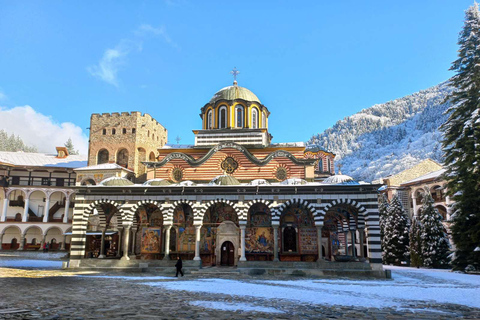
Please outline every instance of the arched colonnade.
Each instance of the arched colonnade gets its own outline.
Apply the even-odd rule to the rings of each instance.
[[[313,261],[321,259],[332,260],[335,255],[347,255],[364,257],[371,256],[365,248],[365,229],[368,228],[369,212],[359,202],[349,199],[340,199],[324,203],[320,203],[294,198],[281,203],[260,199],[243,202],[220,199],[199,202],[188,200],[181,200],[165,202],[150,200],[123,203],[112,200],[96,200],[75,211],[73,229],[72,259],[80,259],[92,257],[119,257],[128,261],[132,255],[148,259],[169,259],[173,256],[196,260],[202,260],[204,264],[224,264],[224,260],[233,259],[234,263],[250,260],[273,261]],[[95,240],[100,246],[94,255],[89,254],[90,236],[96,236]],[[224,251],[232,251],[232,257],[224,257]],[[109,240],[110,247],[104,247]]]

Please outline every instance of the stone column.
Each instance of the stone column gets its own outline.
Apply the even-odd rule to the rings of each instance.
[[[102,231],[101,240],[101,244],[100,253],[98,257],[100,259],[105,258],[105,240],[106,226]]]
[[[8,194],[4,200],[2,213],[1,217],[0,222],[4,222],[6,221],[8,208],[9,202],[9,197]]]
[[[316,227],[317,231],[317,239],[318,253],[318,257],[317,261],[319,261],[323,260],[322,243],[322,226],[318,226]]]
[[[22,219],[22,222],[27,222],[28,218],[29,202],[29,196],[31,195],[27,194],[25,201],[24,211]]]
[[[279,261],[278,252],[278,247],[279,249],[278,242],[278,232],[279,226],[277,225],[273,225],[274,237],[274,260],[272,261],[276,262]]]
[[[241,256],[239,260],[240,261],[248,261],[246,260],[245,249],[245,232],[246,226],[244,225],[240,225],[241,233]]]
[[[355,248],[356,250],[355,235],[356,230],[352,230],[350,231],[351,235],[352,249],[352,256],[355,257],[356,257]]]
[[[62,251],[66,250],[66,241],[67,237],[65,234],[63,240],[60,250],[62,250]]]
[[[412,216],[417,216],[416,205],[415,191],[414,193],[413,191],[412,196],[412,204],[413,212]]]
[[[121,256],[122,242],[123,229],[122,228],[118,228],[118,236],[117,247],[118,245],[116,257],[120,257]]]
[[[134,255],[136,255],[136,238],[137,228],[132,228],[132,252],[130,252]]]
[[[195,251],[195,255],[194,260],[199,261],[201,260],[200,253],[200,237],[201,225],[195,225],[196,231]]]
[[[4,233],[0,234],[0,251],[4,249],[2,248],[3,246],[3,238],[4,234],[2,234]]]
[[[364,258],[364,229],[358,229],[359,231],[359,235],[360,251],[360,257],[363,258]]]
[[[20,240],[18,251],[24,250],[25,235],[22,234]]]
[[[130,260],[128,253],[129,249],[130,230],[131,230],[132,223],[126,223],[128,224],[124,224],[124,228],[123,233],[124,233],[123,238],[123,257],[120,259],[123,260]]]
[[[170,255],[169,257],[170,251],[170,231],[172,227],[171,225],[166,225],[165,228],[165,237],[164,252],[164,256],[163,260],[170,260]]]
[[[49,215],[50,203],[50,194],[47,194],[46,197],[45,207],[44,212],[43,221],[44,223],[48,222]]]
[[[69,195],[67,198],[66,196],[65,207],[64,212],[63,223],[68,223],[69,209],[70,204],[70,200]]]

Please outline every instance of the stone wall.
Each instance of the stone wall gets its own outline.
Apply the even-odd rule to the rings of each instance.
[[[101,150],[105,149],[108,153],[108,162],[122,164],[118,153],[123,149],[126,149],[128,153],[128,161],[125,165],[127,168],[134,171],[137,177],[141,177],[145,175],[145,169],[141,162],[158,156],[157,149],[162,147],[167,141],[167,130],[157,121],[147,114],[142,114],[139,112],[124,112],[116,113],[92,114],[90,124],[90,134],[89,155],[88,164],[89,166],[98,164],[98,155]]]

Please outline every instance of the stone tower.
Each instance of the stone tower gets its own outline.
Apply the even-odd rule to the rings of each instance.
[[[163,147],[167,142],[167,129],[148,114],[143,114],[140,112],[123,112],[121,113],[114,113],[92,114],[90,122],[90,135],[88,161],[89,166],[107,163],[115,163],[130,170],[134,171],[136,177],[139,182],[146,178],[146,167],[141,163],[144,161],[155,161],[158,155],[157,149]]]

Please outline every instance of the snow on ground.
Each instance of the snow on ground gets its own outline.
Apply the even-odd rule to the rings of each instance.
[[[136,280],[172,280],[176,279],[175,277],[155,276],[120,276],[100,275],[95,276],[85,275],[79,275],[77,277],[99,278],[104,278],[108,279],[108,278],[112,279],[129,280],[135,281]]]
[[[471,307],[480,308],[480,300],[477,295],[480,290],[480,277],[473,275],[454,273],[442,270],[432,270],[409,268],[400,268],[386,267],[392,270],[393,280],[351,280],[329,279],[277,281],[258,280],[250,281],[219,279],[197,279],[189,281],[169,282],[145,282],[146,285],[155,286],[170,290],[180,290],[216,294],[225,294],[234,296],[270,299],[281,299],[310,304],[322,304],[348,306],[356,305],[365,307],[378,308],[392,307],[399,309],[404,309],[419,303],[436,304],[452,303]]]
[[[219,310],[230,311],[258,312],[273,313],[284,313],[284,312],[275,308],[269,307],[265,307],[252,304],[244,303],[235,303],[216,301],[193,301],[189,304],[196,306],[200,306],[206,308]]]
[[[65,258],[67,254],[67,252],[63,251],[57,252],[53,252],[43,253],[43,251],[0,251],[0,259],[5,258],[11,259],[15,258],[24,259],[28,259],[51,260],[57,260]]]
[[[42,260],[17,259],[5,259],[1,258],[0,261],[0,267],[15,268],[31,268],[46,269],[44,268],[53,269],[60,269],[62,266],[62,261]]]

